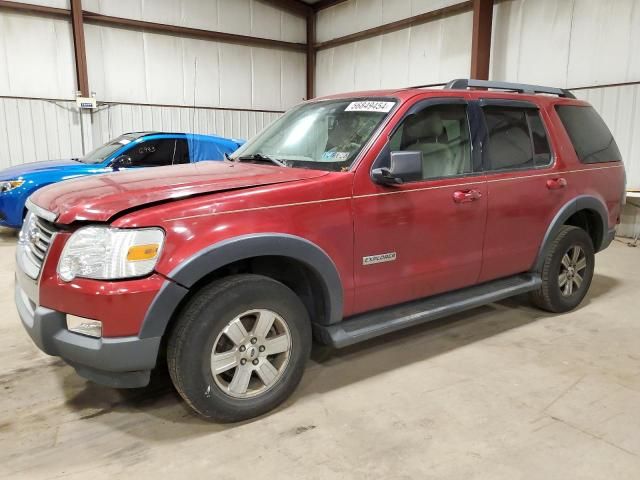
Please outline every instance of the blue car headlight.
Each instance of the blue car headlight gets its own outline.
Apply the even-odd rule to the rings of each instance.
[[[7,192],[19,187],[23,185],[24,184],[24,180],[12,180],[10,181],[1,181],[0,184],[0,192]]]

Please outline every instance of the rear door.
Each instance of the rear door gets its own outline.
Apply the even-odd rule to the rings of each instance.
[[[564,168],[554,155],[551,142],[545,126],[546,112],[539,110],[537,105],[523,101],[499,100],[482,100],[474,104],[482,113],[485,128],[483,146],[483,167],[487,175],[488,201],[487,223],[484,244],[483,261],[480,281],[487,281],[527,271],[532,267],[547,229],[556,211],[571,198],[568,179],[563,173]]]
[[[475,157],[466,99],[447,98],[424,100],[416,103],[389,134],[387,144],[373,164],[373,168],[381,167],[392,151],[420,151],[424,162],[422,178],[396,186],[377,185],[371,180],[369,167],[354,187],[355,275],[357,289],[356,300],[358,311],[365,311],[471,285],[476,282],[480,273],[487,201],[485,180],[480,170],[479,157]]]

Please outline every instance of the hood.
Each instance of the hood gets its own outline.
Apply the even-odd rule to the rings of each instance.
[[[103,169],[100,165],[90,165],[69,159],[67,160],[57,160],[34,162],[8,168],[0,171],[0,180],[10,180],[22,178],[27,178],[31,175],[43,174],[44,175],[59,175],[60,177],[71,176]]]
[[[123,211],[153,203],[224,191],[316,178],[328,174],[322,171],[288,168],[275,166],[223,161],[225,162],[205,162],[176,166],[149,168],[81,178],[45,187],[32,195],[31,200],[37,205],[57,215],[57,223],[67,224],[77,221],[106,221]]]

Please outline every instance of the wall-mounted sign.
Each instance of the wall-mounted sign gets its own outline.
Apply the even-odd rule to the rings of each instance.
[[[76,97],[76,103],[79,109],[92,109],[96,108],[96,99],[91,97]]]

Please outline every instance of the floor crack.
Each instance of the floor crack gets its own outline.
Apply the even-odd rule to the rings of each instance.
[[[590,437],[600,441],[623,452],[633,456],[640,459],[640,455],[637,453],[620,446],[600,436],[588,431],[581,428],[553,415],[548,416],[555,421],[559,422],[577,431]]]

